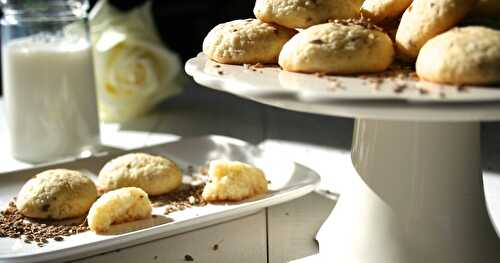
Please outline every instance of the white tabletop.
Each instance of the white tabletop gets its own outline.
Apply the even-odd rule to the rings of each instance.
[[[351,142],[353,122],[349,119],[337,118],[292,112],[262,105],[222,93],[209,90],[190,83],[184,94],[161,105],[157,111],[137,120],[120,125],[116,124],[101,124],[101,135],[103,144],[108,146],[129,149],[175,140],[180,138],[209,134],[218,134],[246,140],[267,150],[282,154],[317,171],[322,177],[321,188],[340,193],[349,178],[355,176],[350,161],[349,151]],[[261,244],[267,252],[268,262],[282,262],[294,259],[314,260],[316,257],[306,257],[318,251],[313,239],[319,226],[333,208],[334,202],[323,196],[317,194],[297,201],[290,205],[284,205],[269,209],[266,213],[267,246],[265,241]],[[494,218],[500,219],[500,173],[500,165],[494,165],[500,162],[500,124],[489,123],[483,126],[483,147],[485,166],[494,172],[486,172],[484,178],[489,210]],[[7,144],[7,129],[4,118],[3,103],[0,99],[0,172],[22,168],[30,165],[13,160],[9,154]],[[103,262],[124,257],[109,255],[99,259],[88,261]],[[176,238],[174,243],[183,242],[190,242],[187,235]],[[219,232],[232,231],[233,225],[228,224],[227,228],[221,225]],[[158,248],[153,244],[143,249],[151,251]],[[246,221],[260,221],[259,215]],[[315,211],[311,203],[318,204]],[[232,240],[228,233],[225,240]],[[198,237],[201,243],[205,237]],[[130,248],[128,253],[136,253]]]

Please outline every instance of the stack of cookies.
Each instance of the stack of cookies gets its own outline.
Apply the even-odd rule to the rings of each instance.
[[[279,64],[285,71],[344,75],[380,72],[384,71],[394,62],[395,58],[416,65],[416,72],[421,79],[435,82],[462,85],[490,85],[500,83],[500,31],[486,26],[475,25],[461,26],[472,17],[500,17],[500,1],[496,0],[321,0],[256,0],[254,11],[256,19],[237,20],[218,25],[209,32],[203,43],[203,51],[210,59],[220,63],[233,64]]]

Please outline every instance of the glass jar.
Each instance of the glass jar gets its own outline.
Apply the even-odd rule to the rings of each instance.
[[[89,35],[87,15],[88,4],[87,0],[36,0],[32,1],[20,0],[0,0],[4,16],[1,22],[2,36],[2,76],[11,151],[15,159],[35,163],[76,156],[84,152],[93,151],[100,143],[95,84],[91,44]]]

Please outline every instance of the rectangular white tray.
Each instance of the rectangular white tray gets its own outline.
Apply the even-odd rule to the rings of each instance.
[[[133,150],[133,152],[145,152],[165,156],[175,161],[185,171],[188,166],[200,167],[211,160],[218,159],[237,160],[253,164],[264,170],[267,178],[270,182],[268,194],[241,202],[195,207],[163,216],[164,207],[155,208],[153,213],[159,216],[154,218],[115,226],[112,230],[118,234],[104,235],[97,235],[90,231],[65,238],[63,242],[50,241],[45,247],[39,247],[35,244],[27,244],[18,239],[0,238],[0,262],[32,262],[49,261],[53,262],[66,261],[146,242],[152,240],[166,237],[221,222],[245,216],[259,211],[264,208],[300,197],[314,190],[320,179],[315,172],[301,165],[267,153],[254,146],[232,138],[217,136],[208,136],[196,138],[184,139],[174,142]],[[40,167],[18,171],[0,174],[0,204],[3,209],[29,178],[44,170],[58,167],[84,171],[94,178],[101,168],[106,162],[120,154],[111,154],[98,157],[93,157]],[[189,180],[189,176],[185,174],[183,180]],[[129,229],[139,229],[130,232]]]

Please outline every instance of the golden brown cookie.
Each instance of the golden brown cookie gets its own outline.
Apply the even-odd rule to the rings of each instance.
[[[133,187],[127,187],[108,192],[102,195],[92,206],[87,217],[87,221],[90,229],[95,232],[104,232],[108,231],[111,225],[121,223],[148,218],[151,216],[152,211],[152,207],[146,192],[139,188]]]
[[[34,218],[48,219],[63,219],[81,216],[86,214],[92,204],[97,198],[97,192],[96,187],[92,180],[78,171],[63,169],[53,169],[38,174],[24,184],[17,197],[16,204],[17,208],[23,215]]]
[[[412,2],[412,0],[365,0],[361,8],[361,13],[364,17],[369,18],[376,23],[381,23],[398,18],[408,7]]]
[[[419,0],[413,2],[403,14],[396,36],[396,42],[398,49],[402,56],[408,60],[412,60],[416,59],[421,48],[428,40],[441,33],[453,27],[464,18],[469,11],[473,8],[478,0]]]
[[[209,176],[208,181],[204,188],[202,195],[205,200],[209,202],[226,201],[238,201],[258,195],[267,192],[267,181],[263,172],[259,169],[248,164],[234,161],[211,161],[208,172]]]
[[[142,189],[150,195],[158,195],[167,193],[177,188],[182,183],[182,175],[181,171],[176,164],[172,161],[160,156],[155,156],[144,153],[130,153],[114,159],[107,163],[101,170],[98,177],[98,187],[100,191],[105,192],[124,187],[138,187]]]
[[[500,31],[478,26],[471,26],[462,28],[455,28],[428,41],[421,50],[416,63],[416,70],[419,77],[423,79],[435,82],[456,84],[487,85],[500,83]]]
[[[290,28],[306,28],[310,26],[326,22],[330,19],[344,19],[357,17],[359,14],[360,0],[256,0],[253,12],[257,18],[265,22],[274,23]]]
[[[267,64],[272,64],[277,63],[278,56],[282,47],[297,31],[277,25],[263,22],[256,19],[247,19],[245,20],[236,20],[218,25],[210,31],[203,41],[203,51],[210,59],[220,63],[231,64],[254,64],[258,63]]]
[[[394,55],[393,43],[388,35],[369,24],[357,23],[327,23],[310,27],[302,31],[291,39],[284,47],[280,55],[279,64],[284,70],[289,71],[311,73],[342,74],[350,74],[376,72],[383,71],[392,63]]]

